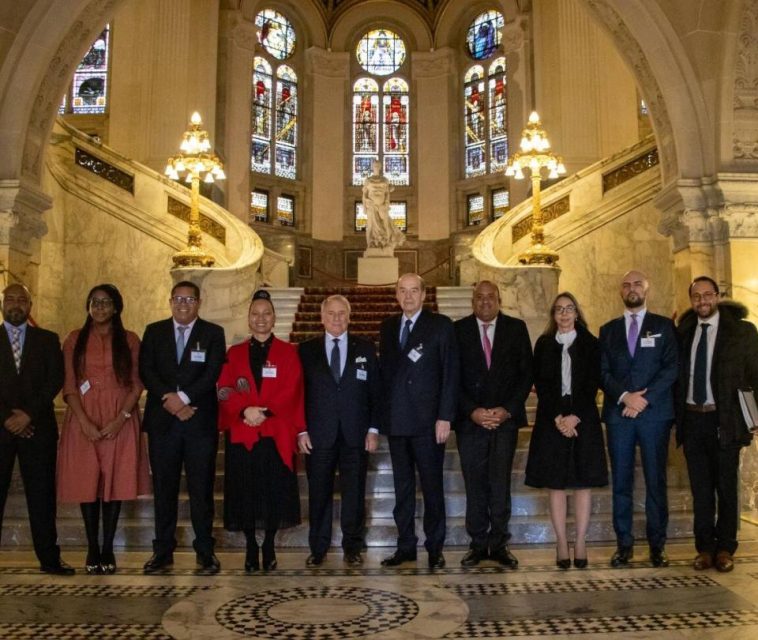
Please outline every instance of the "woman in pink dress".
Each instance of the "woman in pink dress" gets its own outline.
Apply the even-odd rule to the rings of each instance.
[[[66,339],[63,346],[66,373],[63,396],[68,405],[59,445],[57,471],[57,491],[59,503],[80,503],[88,544],[85,569],[88,574],[113,574],[116,570],[113,543],[122,502],[149,493],[149,469],[145,444],[142,437],[137,403],[143,387],[138,375],[139,340],[136,334],[125,330],[122,323],[123,299],[117,288],[109,284],[101,284],[90,290],[86,305],[88,316],[83,327],[72,332]],[[100,514],[102,510],[103,542],[101,549],[98,539]]]

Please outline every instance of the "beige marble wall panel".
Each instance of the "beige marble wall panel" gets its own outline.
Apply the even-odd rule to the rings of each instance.
[[[756,268],[756,259],[758,255],[758,239],[738,238],[731,238],[730,244],[732,287],[732,297],[746,305],[749,310],[749,319],[758,326],[758,268]]]

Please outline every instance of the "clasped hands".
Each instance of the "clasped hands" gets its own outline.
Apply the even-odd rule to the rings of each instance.
[[[474,410],[471,414],[471,418],[474,423],[486,429],[493,430],[512,416],[504,407],[497,407],[489,409],[481,407]]]
[[[647,388],[634,392],[628,392],[623,396],[622,401],[624,407],[622,410],[622,416],[629,418],[636,418],[645,410],[648,405],[648,401],[644,398],[644,394],[647,392]]]
[[[31,422],[31,418],[27,413],[20,409],[12,409],[11,414],[4,422],[4,428],[14,435],[23,438],[29,438],[33,436],[34,432],[34,428]]]
[[[102,430],[97,427],[94,423],[88,420],[80,423],[80,428],[85,437],[91,442],[95,442],[102,439],[108,440],[113,439],[118,435],[126,420],[122,413],[106,423]]]
[[[165,393],[162,397],[163,408],[181,421],[186,421],[193,417],[196,411],[196,407],[186,404],[176,392]]]
[[[555,417],[555,425],[562,435],[569,438],[578,436],[577,427],[581,420],[575,415],[571,414],[566,416],[559,415]]]

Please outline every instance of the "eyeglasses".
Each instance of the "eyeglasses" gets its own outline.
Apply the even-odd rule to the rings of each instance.
[[[198,300],[198,298],[194,296],[180,296],[176,295],[171,298],[171,300],[175,305],[187,304],[191,305],[196,303]]]
[[[695,293],[690,296],[692,301],[697,303],[701,301],[710,302],[719,295],[713,291],[708,291],[701,294],[699,293]]]
[[[109,298],[92,298],[90,301],[90,308],[97,308],[108,309],[113,307],[113,300]]]
[[[553,312],[560,315],[565,313],[570,314],[576,312],[576,307],[573,305],[567,305],[565,306],[554,306]]]

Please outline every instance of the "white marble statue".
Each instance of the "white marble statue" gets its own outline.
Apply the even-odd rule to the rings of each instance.
[[[381,163],[375,159],[372,164],[373,173],[364,180],[362,201],[367,219],[366,236],[368,249],[377,248],[391,252],[394,248],[403,244],[406,236],[395,226],[389,215],[390,201],[390,194],[393,188],[389,181],[381,172]]]

